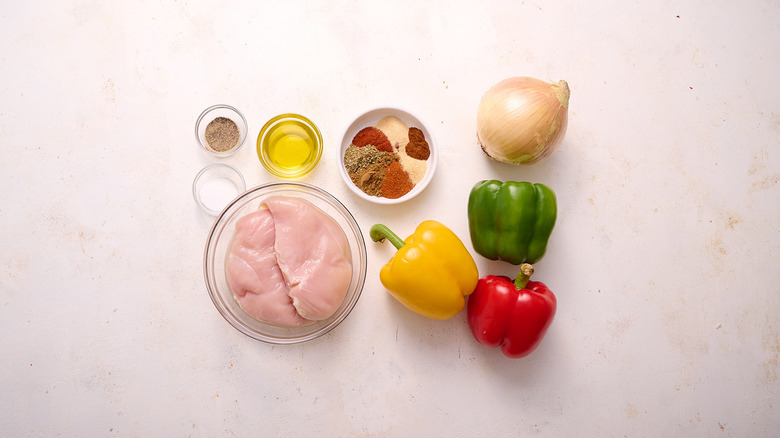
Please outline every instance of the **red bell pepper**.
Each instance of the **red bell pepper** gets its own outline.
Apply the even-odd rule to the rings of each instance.
[[[473,335],[478,342],[493,348],[500,346],[504,355],[511,358],[519,358],[527,356],[536,349],[550,326],[556,311],[557,301],[553,293],[541,282],[529,280],[534,268],[529,264],[522,264],[520,273],[514,283],[509,277],[488,275],[479,280],[474,292],[470,295],[467,306],[467,321]]]

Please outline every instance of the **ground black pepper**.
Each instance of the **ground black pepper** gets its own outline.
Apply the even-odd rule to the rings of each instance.
[[[214,152],[221,153],[229,151],[235,147],[238,143],[240,138],[240,134],[237,124],[230,119],[225,117],[217,117],[206,126],[204,137],[205,137],[207,147]]]

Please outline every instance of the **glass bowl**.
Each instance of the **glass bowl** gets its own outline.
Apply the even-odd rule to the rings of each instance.
[[[196,122],[195,129],[196,138],[201,148],[210,154],[219,157],[226,157],[235,154],[244,144],[247,134],[247,121],[243,114],[238,110],[231,106],[223,104],[218,104],[208,108],[201,113]],[[238,129],[238,139],[236,145],[223,151],[210,146],[207,140],[206,131],[209,124],[218,118],[225,118],[230,120],[235,124]],[[214,135],[219,137],[218,130]]]
[[[226,164],[216,163],[204,167],[195,177],[192,188],[194,198],[199,207],[206,213],[213,216],[218,215],[220,211],[236,197],[246,190],[245,180],[241,173],[233,167]]]
[[[360,229],[354,218],[341,202],[327,192],[315,186],[299,182],[274,182],[258,186],[247,191],[233,201],[224,209],[215,222],[208,236],[204,256],[204,276],[208,292],[219,313],[235,328],[246,335],[257,340],[272,344],[293,344],[307,341],[320,337],[338,326],[349,314],[359,299],[366,278],[367,262],[366,245]],[[228,252],[235,230],[236,221],[250,212],[256,211],[264,199],[276,195],[298,197],[310,202],[332,217],[340,226],[347,237],[353,266],[352,276],[348,291],[339,309],[329,318],[304,327],[282,327],[262,322],[253,318],[244,312],[235,300],[227,282],[225,265]]]
[[[370,110],[357,117],[346,129],[343,135],[340,150],[338,168],[342,179],[351,191],[360,198],[379,204],[395,204],[404,202],[415,197],[425,189],[432,179],[437,166],[438,152],[435,139],[424,123],[417,117],[407,111],[396,108],[385,107]],[[345,167],[344,158],[347,150],[356,134],[364,128],[376,125],[381,120],[388,116],[395,116],[410,127],[415,127],[421,130],[429,146],[430,154],[427,160],[426,171],[421,180],[406,194],[398,198],[389,198],[370,195],[354,184]]]
[[[281,114],[271,119],[262,127],[257,140],[257,154],[263,166],[273,175],[283,178],[297,178],[308,174],[318,163],[322,154],[323,144],[321,133],[315,124],[305,117],[297,114]]]

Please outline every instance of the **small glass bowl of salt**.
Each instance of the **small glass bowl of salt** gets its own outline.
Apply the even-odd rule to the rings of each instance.
[[[194,180],[192,188],[195,200],[199,207],[206,213],[213,216],[217,216],[231,201],[246,190],[246,186],[245,181],[241,173],[233,167],[227,164],[217,163],[205,167],[198,173]]]

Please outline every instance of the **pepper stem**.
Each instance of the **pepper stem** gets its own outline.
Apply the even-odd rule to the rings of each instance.
[[[376,242],[382,242],[385,238],[388,240],[398,249],[405,245],[405,242],[388,228],[388,227],[382,224],[374,224],[370,229],[369,234],[372,240]]]
[[[523,263],[520,267],[520,272],[515,280],[514,284],[518,290],[524,289],[529,281],[531,276],[534,272],[534,268],[531,264]]]

